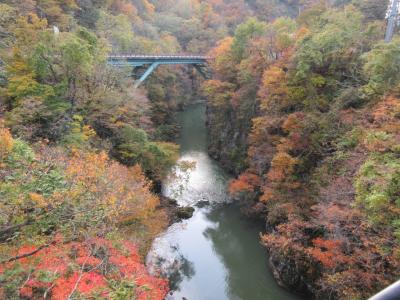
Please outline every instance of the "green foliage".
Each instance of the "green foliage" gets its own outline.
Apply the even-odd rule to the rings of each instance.
[[[19,288],[23,283],[25,279],[20,275],[24,275],[27,270],[25,270],[24,266],[23,266],[19,264],[15,266],[15,268],[7,270],[4,273],[0,274],[0,282],[2,282],[2,286],[4,287],[4,292],[5,296],[9,299],[19,299]]]
[[[59,139],[64,134],[67,127],[65,123],[69,121],[68,114],[72,117],[73,110],[78,106],[89,100],[86,95],[88,87],[87,81],[95,81],[95,67],[105,62],[105,47],[93,34],[82,28],[78,28],[76,32],[63,32],[56,35],[45,27],[46,22],[32,14],[30,23],[28,19],[23,17],[19,20],[20,28],[15,29],[16,42],[14,51],[12,56],[7,58],[7,79],[6,94],[12,110],[7,113],[7,124],[12,127],[13,131],[24,137],[33,139],[39,136],[54,140]],[[34,45],[26,49],[27,40]],[[20,30],[25,27],[24,31]]]
[[[366,143],[371,144],[379,142],[384,142],[389,140],[393,138],[393,136],[384,131],[371,131],[373,132],[368,132],[366,137],[365,140]]]
[[[18,140],[14,140],[12,151],[10,155],[8,156],[7,161],[9,163],[14,167],[15,166],[22,166],[25,164],[31,163],[35,160],[35,156],[34,152],[30,146],[25,142],[21,140],[17,139]]]
[[[208,99],[208,119],[210,126],[210,153],[231,170],[237,172],[238,163],[247,163],[230,186],[233,195],[245,191],[246,197],[238,197],[265,219],[271,232],[263,236],[262,240],[272,254],[275,261],[281,261],[302,278],[295,285],[306,285],[321,298],[354,299],[367,298],[387,284],[388,277],[392,281],[397,279],[399,245],[395,238],[399,233],[400,220],[398,139],[399,121],[397,112],[398,94],[398,39],[388,44],[382,43],[385,5],[379,0],[312,1],[301,1],[301,16],[295,21],[283,18],[267,24],[262,30],[254,19],[238,26],[232,42],[226,38],[211,52],[215,59],[213,66],[215,78],[204,83],[203,90]],[[285,284],[292,285],[293,273],[288,276],[279,271]],[[394,94],[386,100],[378,97],[386,92]],[[254,6],[262,1],[248,1]],[[248,127],[247,121],[252,119],[252,128]],[[246,178],[259,178],[252,183]],[[307,261],[312,257],[318,261]]]
[[[152,142],[147,145],[143,160],[142,160],[141,164],[146,173],[151,178],[158,180],[164,179],[168,172],[176,162],[179,156],[179,146],[171,143],[163,142]]]
[[[245,51],[249,44],[248,44],[250,40],[260,36],[265,33],[266,27],[266,23],[258,21],[256,18],[249,18],[246,22],[240,25],[236,28],[233,42],[232,47],[232,51],[236,62],[240,62],[244,57]]]
[[[213,106],[218,108],[220,109],[227,108],[233,95],[233,93],[235,85],[228,82],[223,82],[215,80],[210,80],[204,84],[203,89],[204,94],[210,99]]]
[[[36,155],[30,146],[20,140],[12,140],[5,152],[6,156],[0,163],[0,174],[3,178],[0,182],[0,226],[2,230],[0,234],[0,240],[15,245],[34,243],[40,244],[53,239],[55,233],[62,233],[65,238],[75,239],[91,235],[96,235],[98,231],[112,232],[123,222],[128,220],[137,225],[131,231],[141,237],[143,243],[163,227],[163,214],[154,210],[158,203],[158,198],[149,191],[150,184],[144,176],[139,166],[128,168],[110,160],[104,153],[85,152],[74,150],[67,156],[63,150],[40,145],[40,153]],[[177,149],[173,146],[163,145],[154,145],[150,143],[147,147],[159,147],[155,150],[146,150],[154,157],[148,158],[150,166],[158,176],[167,167],[165,161],[170,158]],[[155,213],[161,222],[154,227],[149,220]],[[2,130],[0,134],[0,140],[5,137],[9,137],[8,131]],[[4,259],[7,254],[0,250],[0,260]]]
[[[335,76],[335,70],[340,68],[352,57],[345,54],[347,50],[357,43],[361,38],[362,27],[361,18],[361,14],[351,6],[341,10],[330,10],[322,15],[319,20],[314,26],[310,32],[300,43],[299,49],[296,52],[296,58],[297,62],[296,75],[297,79],[304,80],[318,70],[322,70],[324,73],[320,75],[331,75]]]
[[[122,15],[114,16],[103,11],[100,11],[99,19],[96,24],[97,31],[99,32],[100,36],[106,39],[110,44],[113,50],[117,53],[126,53],[132,51],[133,47],[134,39],[134,35],[132,30],[132,26],[129,19],[126,15]]]
[[[374,154],[364,163],[360,170],[355,182],[355,186],[357,195],[356,198],[358,204],[365,208],[371,221],[377,225],[386,225],[393,226],[399,232],[400,219],[398,213],[400,206],[400,160],[395,154],[389,153],[384,154]]]
[[[338,148],[342,150],[355,149],[361,141],[363,134],[364,133],[362,129],[358,127],[356,127],[341,137],[338,142]]]
[[[69,147],[73,147],[80,148],[89,140],[90,136],[90,129],[83,125],[83,120],[82,116],[78,115],[74,115],[73,118],[72,122],[70,122],[69,127],[70,127],[69,132],[64,135],[61,140],[61,144],[62,144]],[[86,132],[84,132],[84,129],[86,129]]]
[[[127,280],[121,281],[111,280],[109,281],[112,291],[110,296],[111,298],[109,299],[118,300],[132,300],[136,299],[136,294],[135,292],[136,288],[136,284],[133,282]]]
[[[0,6],[0,38],[1,36],[0,45],[0,49],[4,48],[8,46],[9,46],[12,41],[12,35],[10,31],[10,26],[14,23],[16,18],[17,18],[17,9],[13,7],[3,3],[1,3]]]
[[[398,38],[389,43],[379,43],[369,52],[363,55],[364,62],[365,62],[363,70],[364,74],[368,82],[364,87],[364,92],[370,95],[382,94],[389,89],[399,84],[400,76],[400,40]]]
[[[159,180],[164,177],[177,160],[179,151],[179,147],[171,143],[159,142],[150,142],[145,131],[140,129],[135,128],[129,125],[125,125],[119,132],[119,137],[117,138],[114,156],[119,160],[125,164],[130,165],[140,164],[148,176],[153,179]]]
[[[117,154],[119,158],[125,163],[129,165],[133,165],[139,162],[142,158],[143,153],[148,143],[148,138],[146,133],[143,129],[138,129],[128,125],[125,125],[119,132],[120,135],[118,139]]]

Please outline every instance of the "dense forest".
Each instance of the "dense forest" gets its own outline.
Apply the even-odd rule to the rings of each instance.
[[[383,43],[386,7],[379,1],[348,1],[340,6],[317,4],[301,12],[297,19],[280,18],[268,23],[255,19],[249,19],[238,26],[233,37],[224,38],[213,51],[215,78],[205,83],[204,90],[209,100],[209,118],[211,134],[211,152],[239,177],[229,185],[232,196],[247,204],[247,213],[265,218],[267,232],[261,236],[261,241],[269,251],[277,279],[292,290],[312,294],[321,299],[364,299],[397,279],[399,275],[399,253],[400,163],[398,150],[400,138],[398,68],[400,60],[400,41],[396,37],[391,43]]]
[[[210,155],[237,178],[229,184],[231,198],[241,203],[245,214],[266,223],[259,240],[267,250],[276,280],[291,291],[321,299],[365,299],[397,280],[400,274],[400,69],[400,40],[396,35],[390,43],[383,43],[389,1],[377,0],[177,0],[0,0],[0,299],[164,299],[168,292],[168,280],[148,274],[143,260],[153,240],[171,221],[167,212],[160,204],[160,184],[179,157],[179,146],[174,143],[179,132],[174,113],[200,97],[206,99]],[[203,54],[212,57],[210,64],[211,79],[205,80],[190,66],[159,67],[140,89],[134,89],[129,70],[113,68],[106,63],[108,55],[125,53],[148,54]]]

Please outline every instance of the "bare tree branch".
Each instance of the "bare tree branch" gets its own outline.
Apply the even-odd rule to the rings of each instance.
[[[55,244],[54,240],[53,242],[52,242],[48,244],[43,245],[32,251],[31,252],[16,256],[10,258],[2,261],[0,261],[0,264],[3,264],[18,260],[24,258],[31,256],[50,246]]]

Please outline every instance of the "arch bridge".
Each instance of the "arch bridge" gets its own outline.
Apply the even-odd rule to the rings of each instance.
[[[144,72],[136,81],[134,86],[135,88],[139,87],[156,68],[160,65],[183,65],[181,64],[191,65],[197,69],[203,77],[207,77],[205,70],[208,62],[211,58],[206,56],[196,55],[129,55],[110,55],[108,58],[108,63],[113,66],[122,67],[129,66],[133,68],[133,73],[136,73],[136,70],[140,68],[145,68]]]

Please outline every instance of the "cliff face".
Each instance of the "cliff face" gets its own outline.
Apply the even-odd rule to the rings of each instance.
[[[229,109],[221,111],[219,107],[216,107],[208,103],[207,108],[207,126],[209,134],[209,144],[208,148],[210,156],[218,161],[222,165],[224,169],[233,174],[237,175],[245,169],[246,165],[246,159],[248,146],[247,139],[249,133],[251,129],[251,119],[254,114],[253,110],[255,109],[255,99],[248,98],[248,105],[244,117],[240,117],[236,111]]]

